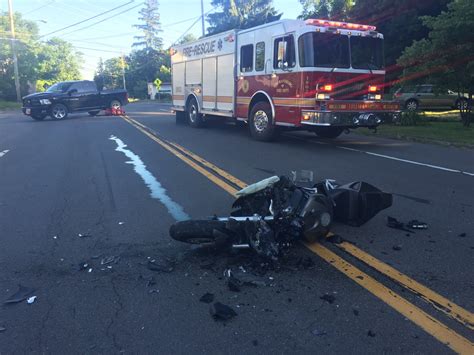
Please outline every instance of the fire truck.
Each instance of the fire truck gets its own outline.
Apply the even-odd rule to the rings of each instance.
[[[311,19],[307,20],[282,20],[243,30],[232,30],[171,48],[173,109],[176,113],[176,123],[188,123],[194,127],[202,127],[209,116],[223,116],[248,123],[251,135],[258,140],[271,140],[281,128],[309,130],[324,138],[335,138],[348,129],[361,127],[376,128],[382,121],[382,117],[400,112],[399,103],[383,100],[385,71],[382,34],[377,32],[374,26],[324,20]]]

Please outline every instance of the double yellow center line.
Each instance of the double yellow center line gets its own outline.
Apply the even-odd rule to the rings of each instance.
[[[458,353],[465,354],[474,354],[474,344],[447,326],[419,308],[333,252],[319,243],[305,244],[309,249],[365,289],[419,326],[431,335]],[[338,245],[340,249],[373,268],[414,293],[450,317],[458,321],[469,329],[474,329],[474,315],[466,310],[379,260],[348,242],[344,242]],[[122,116],[122,118],[165,149],[230,194],[234,197],[238,190],[247,186],[247,184],[187,149],[177,144],[160,137],[156,132],[137,121],[127,116]]]

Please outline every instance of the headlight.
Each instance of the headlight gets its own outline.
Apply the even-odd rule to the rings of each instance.
[[[47,105],[51,104],[51,101],[48,99],[42,99],[40,100],[39,100],[42,105]]]

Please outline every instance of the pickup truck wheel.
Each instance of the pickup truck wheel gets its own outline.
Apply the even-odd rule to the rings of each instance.
[[[58,104],[53,105],[51,109],[51,116],[53,119],[60,120],[67,118],[68,114],[68,110],[66,106],[62,104],[58,103]]]
[[[115,109],[120,109],[121,107],[121,102],[118,100],[112,100],[110,103],[110,108]]]
[[[276,128],[273,123],[273,119],[271,107],[267,102],[257,102],[252,108],[250,115],[249,122],[249,126],[252,137],[257,140],[264,141],[270,141],[274,139],[278,133]]]
[[[203,116],[199,112],[198,105],[195,99],[193,97],[189,103],[187,110],[187,112],[189,123],[192,127],[198,128],[203,127],[204,123]]]
[[[44,119],[44,117],[45,119],[47,115],[45,114],[34,114],[30,116],[35,120],[39,121],[43,121]]]
[[[343,128],[335,127],[315,127],[315,134],[322,138],[328,138],[332,139],[336,138],[340,135],[341,135],[344,130]]]
[[[96,116],[100,111],[101,110],[97,110],[93,111],[88,111],[88,114],[93,117],[94,116]]]

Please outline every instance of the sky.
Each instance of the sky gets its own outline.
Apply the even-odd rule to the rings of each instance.
[[[40,32],[44,40],[55,36],[71,42],[83,55],[82,71],[83,79],[92,79],[100,57],[104,60],[124,54],[129,53],[135,36],[140,35],[140,31],[132,26],[139,23],[138,14],[142,0],[12,0],[14,11],[22,13],[25,18],[37,22]],[[162,36],[165,48],[171,45],[187,30],[198,37],[202,34],[201,21],[197,21],[201,13],[200,0],[161,0],[158,5],[161,18]],[[274,7],[283,14],[282,18],[295,18],[301,13],[301,6],[298,0],[274,0]],[[107,13],[84,23],[49,35],[48,34],[80,21],[102,13]],[[213,11],[210,0],[204,0],[204,13]],[[0,12],[8,10],[8,0],[0,0]],[[125,4],[128,4],[111,12],[107,11]]]

